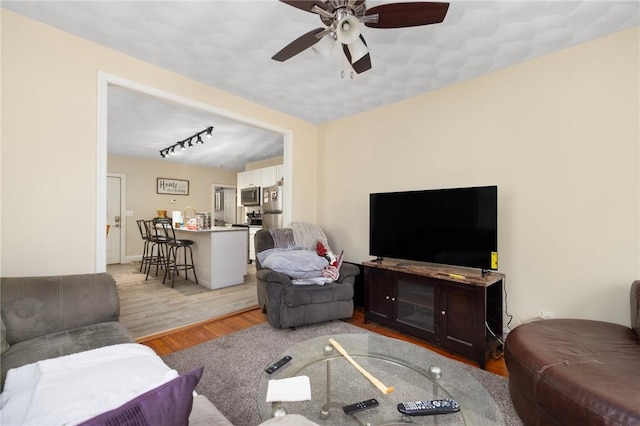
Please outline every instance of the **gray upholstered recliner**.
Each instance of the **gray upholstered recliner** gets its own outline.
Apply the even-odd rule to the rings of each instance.
[[[291,283],[291,278],[284,274],[262,267],[256,257],[257,287],[258,303],[271,325],[278,328],[289,328],[332,320],[350,318],[353,314],[354,281],[360,270],[355,265],[344,263],[340,270],[340,275],[337,282],[332,282],[321,285],[295,285]],[[275,247],[273,238],[269,230],[262,229],[256,233],[254,242],[256,254]]]

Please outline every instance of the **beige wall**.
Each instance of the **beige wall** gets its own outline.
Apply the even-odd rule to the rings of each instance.
[[[285,158],[281,157],[276,157],[262,161],[251,163],[246,165],[245,167],[245,171],[248,171],[272,166],[279,165],[283,164]]]
[[[315,162],[317,130],[316,126],[266,108],[39,23],[2,9],[2,196],[1,276],[69,274],[96,271],[96,238],[104,238],[103,234],[96,235],[97,213],[97,72],[102,71],[201,102],[291,131],[293,135],[292,165],[293,200],[292,215],[299,220],[315,221],[316,183]]]
[[[368,259],[368,193],[375,192],[498,184],[499,190],[499,268],[507,275],[508,307],[522,321],[538,316],[543,309],[564,317],[596,318],[629,325],[629,285],[640,276],[640,237],[639,34],[636,28],[390,106],[321,126],[318,147],[318,216],[336,250],[344,249],[346,258],[356,262]],[[405,220],[419,221],[421,212],[406,210]]]
[[[499,185],[500,271],[507,274],[509,310],[523,321],[538,315],[542,308],[562,316],[595,318],[629,324],[628,288],[631,281],[640,277],[640,172],[638,27],[426,95],[318,127],[297,120],[22,17],[2,9],[2,40],[1,275],[6,276],[91,272],[95,270],[96,230],[96,177],[96,79],[100,70],[291,130],[294,136],[292,170],[295,220],[317,221],[325,228],[335,250],[345,249],[347,260],[358,262],[368,258],[368,196],[369,192],[493,184]],[[407,211],[406,220],[417,220],[419,212]]]
[[[194,206],[197,211],[212,212],[212,184],[218,184],[235,186],[238,172],[206,167],[172,163],[161,160],[148,160],[121,156],[109,155],[107,169],[109,173],[117,173],[126,175],[126,210],[133,212],[133,216],[124,217],[126,224],[126,252],[124,256],[131,259],[140,257],[144,248],[137,225],[135,220],[156,218],[156,210],[162,209],[167,210],[169,215],[175,210],[182,210],[188,206]],[[189,196],[156,194],[156,180],[159,177],[189,180]],[[175,203],[170,202],[175,199]]]

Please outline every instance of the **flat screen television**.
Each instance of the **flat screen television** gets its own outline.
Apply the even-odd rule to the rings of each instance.
[[[476,187],[380,193],[370,193],[370,219],[369,252],[372,256],[460,266],[488,270],[497,270],[497,186]]]

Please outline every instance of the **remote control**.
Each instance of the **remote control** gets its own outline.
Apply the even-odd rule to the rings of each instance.
[[[264,370],[269,374],[271,374],[278,370],[292,359],[291,356],[286,356],[281,359]]]
[[[397,405],[397,408],[400,413],[412,416],[418,416],[453,413],[457,412],[461,409],[459,405],[454,399],[443,399],[439,400],[432,400],[409,402],[401,403]]]
[[[379,404],[376,399],[371,399],[363,401],[357,403],[345,406],[342,407],[345,414],[349,415],[371,408],[377,407]]]

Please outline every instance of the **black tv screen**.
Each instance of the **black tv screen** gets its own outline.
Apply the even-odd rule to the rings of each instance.
[[[485,270],[497,270],[497,186],[477,187],[382,193],[370,193],[370,221],[369,250],[370,254],[379,258],[392,258],[477,268]]]

